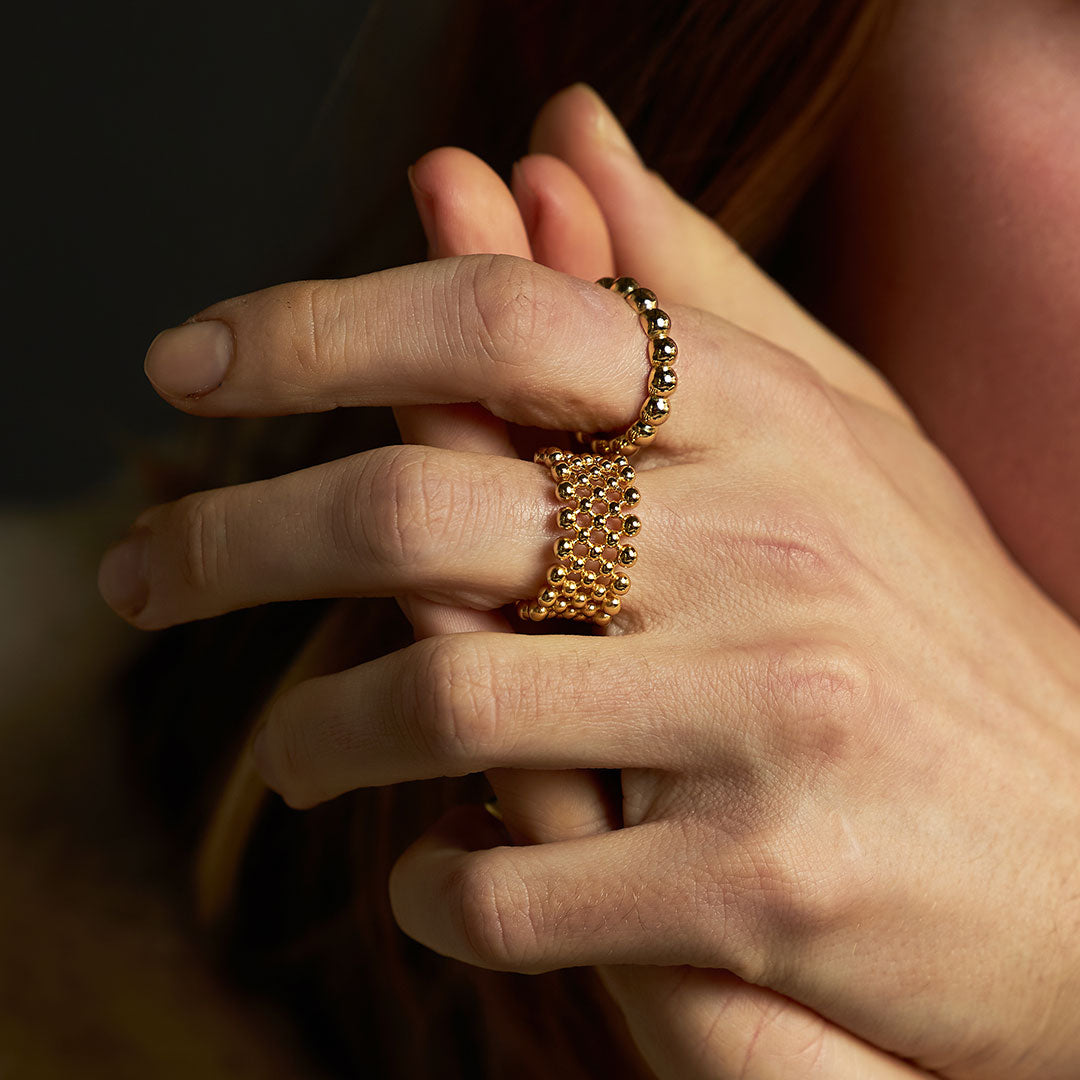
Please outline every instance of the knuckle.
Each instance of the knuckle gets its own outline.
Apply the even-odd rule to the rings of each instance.
[[[411,683],[418,698],[406,722],[413,724],[415,740],[426,754],[444,770],[476,771],[486,761],[494,761],[498,754],[502,725],[501,699],[489,660],[476,644],[467,640],[470,635],[433,636],[417,645],[418,671]]]
[[[731,561],[742,564],[751,580],[797,595],[819,595],[846,591],[856,574],[857,568],[854,556],[837,529],[817,510],[806,505],[804,495],[785,493],[765,504],[755,503],[753,519],[737,524],[726,540],[725,547]]]
[[[450,898],[449,910],[454,912],[461,938],[471,955],[471,961],[488,969],[523,972],[530,970],[536,962],[537,943],[539,938],[538,908],[524,880],[506,864],[505,857],[480,852],[473,854],[450,873],[447,886]]]
[[[344,491],[332,501],[337,519],[338,544],[351,555],[368,558],[399,571],[408,571],[414,579],[430,568],[444,547],[446,535],[454,524],[469,509],[460,507],[461,485],[448,482],[446,476],[434,467],[428,453],[417,447],[403,446],[363,455],[361,466],[344,471]]]
[[[203,493],[186,497],[179,502],[180,527],[179,532],[181,549],[180,570],[183,582],[193,593],[211,590],[224,581],[226,570],[226,538],[228,534],[226,504],[222,496],[215,493]]]
[[[870,669],[861,657],[845,647],[816,644],[809,646],[795,646],[766,652],[756,663],[753,692],[760,698],[774,722],[768,734],[781,756],[812,760],[825,767],[839,766],[855,756],[864,722],[869,714],[872,680]]]
[[[844,920],[851,905],[851,894],[842,874],[835,869],[823,869],[821,858],[812,858],[793,850],[792,836],[760,838],[753,846],[747,848],[749,883],[758,924],[768,928],[770,938],[788,943],[806,942],[834,930]],[[783,958],[770,954],[766,964],[784,963]],[[770,970],[766,977],[775,978],[778,972]]]
[[[770,366],[773,376],[770,389],[776,415],[787,428],[798,432],[803,444],[811,438],[817,459],[826,458],[833,467],[853,468],[854,464],[866,458],[866,453],[852,429],[842,406],[843,395],[828,383],[825,377],[807,361],[788,353],[779,353],[775,364]]]
[[[467,270],[459,277],[458,301],[461,308],[461,323],[474,347],[479,346],[482,358],[490,366],[515,368],[530,365],[537,354],[544,351],[554,323],[556,301],[535,263],[528,260],[506,255],[492,255],[469,260],[461,265]]]
[[[345,308],[346,294],[339,281],[305,281],[292,286],[284,301],[290,323],[292,356],[296,369],[311,384],[323,381],[333,372],[345,350],[344,337],[350,324]]]

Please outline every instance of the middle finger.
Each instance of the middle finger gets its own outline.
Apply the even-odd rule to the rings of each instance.
[[[419,446],[390,446],[270,479],[197,493],[142,513],[125,544],[139,546],[137,555],[109,554],[139,566],[144,583],[141,608],[127,610],[104,590],[112,605],[142,629],[154,629],[273,601],[327,597],[395,595],[406,589],[439,602],[488,610],[535,593],[555,559],[552,543],[563,534],[555,521],[558,510],[577,503],[559,502],[550,470],[532,462]],[[669,535],[672,517],[655,476],[645,475],[646,534]],[[641,596],[660,595],[661,575],[636,564],[629,570]],[[619,532],[619,515],[607,518],[611,532]],[[617,544],[635,546],[636,539],[622,533]],[[618,513],[624,517],[634,512],[624,503]]]

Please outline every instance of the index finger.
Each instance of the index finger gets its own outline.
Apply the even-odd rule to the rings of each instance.
[[[471,255],[396,268],[349,279],[301,282],[282,285],[215,304],[184,325],[161,333],[150,346],[145,371],[157,390],[179,408],[205,416],[277,415],[328,410],[342,406],[480,403],[496,416],[521,424],[556,430],[622,430],[637,418],[650,372],[648,338],[632,308],[618,294],[520,258],[504,255]],[[675,409],[677,430],[684,445],[695,424],[687,423],[689,410]],[[688,364],[679,354],[680,377]]]

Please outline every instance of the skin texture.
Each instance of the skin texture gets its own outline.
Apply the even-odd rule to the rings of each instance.
[[[403,929],[439,952],[496,969],[538,971],[571,964],[601,964],[647,1058],[660,1075],[904,1075],[908,1067],[866,1047],[867,1042],[948,1076],[1070,1077],[1080,1062],[1068,1004],[1077,995],[1076,849],[1062,839],[1080,834],[1079,644],[1074,626],[1010,562],[957,477],[868,367],[785,302],[712,226],[676,201],[618,142],[593,98],[575,90],[550,105],[537,128],[594,197],[619,268],[648,281],[665,301],[681,346],[673,415],[641,466],[643,535],[664,541],[635,568],[633,599],[608,637],[439,632],[381,661],[293,686],[272,705],[255,759],[267,781],[298,809],[358,786],[486,769],[571,770],[622,768],[624,828],[597,832],[598,814],[574,836],[514,847],[481,809],[455,810],[401,856],[389,885]],[[168,396],[164,381],[193,360],[178,335],[158,341],[147,369],[169,401],[197,415],[267,415],[359,404],[439,407],[470,400],[506,421],[554,430],[623,424],[640,402],[641,336],[621,299],[519,256],[450,258],[345,282],[293,284],[217,304],[198,317],[227,325],[236,355],[220,387],[192,398]],[[496,454],[412,447],[382,449],[272,481],[192,496],[139,517],[146,603],[124,614],[146,629],[285,597],[411,592],[446,609],[491,610],[530,591],[543,572],[553,484],[536,465]],[[635,204],[669,226],[690,266],[715,267],[711,290],[638,252],[619,215]],[[772,309],[784,348],[746,331]],[[691,965],[674,976],[625,965]],[[717,316],[707,301],[730,295],[740,302]],[[428,412],[433,439],[453,414]],[[657,1008],[663,978],[677,1008]],[[123,611],[106,563],[101,584]]]

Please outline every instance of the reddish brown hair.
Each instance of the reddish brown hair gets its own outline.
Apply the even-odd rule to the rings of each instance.
[[[288,1003],[316,1060],[332,1072],[395,1078],[453,1078],[646,1076],[633,1052],[620,1049],[622,1021],[590,971],[574,970],[533,977],[486,972],[437,956],[403,936],[393,922],[385,893],[389,868],[402,849],[452,805],[488,797],[483,776],[359,791],[301,815],[264,794],[250,772],[235,769],[252,722],[329,605],[319,602],[274,605],[160,633],[121,684],[135,764],[183,859],[201,846],[197,897],[211,949],[226,976]],[[475,0],[436,11],[427,30],[434,43],[424,64],[397,74],[385,54],[401,41],[393,4],[377,9],[353,53],[357,108],[341,112],[354,132],[390,132],[378,138],[353,137],[358,154],[337,159],[348,189],[375,168],[388,182],[368,186],[365,206],[341,246],[294,276],[352,273],[422,255],[403,179],[406,164],[440,142],[469,146],[504,171],[522,151],[531,116],[552,92],[576,80],[588,81],[613,106],[648,163],[754,252],[765,249],[806,186],[832,136],[859,63],[889,15],[887,0],[690,0],[681,4],[589,3],[549,0],[518,6]],[[358,438],[356,421],[341,411],[329,416],[217,423],[179,468],[157,468],[155,498],[170,498],[189,490],[274,475],[397,439],[389,411],[376,411]],[[288,678],[354,664],[410,642],[410,629],[392,601],[353,601],[336,611],[351,627],[331,649],[300,656]],[[389,221],[409,223],[405,234],[385,227]]]

